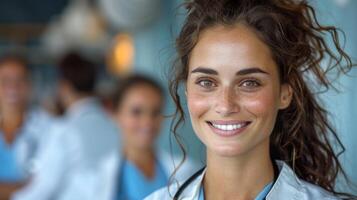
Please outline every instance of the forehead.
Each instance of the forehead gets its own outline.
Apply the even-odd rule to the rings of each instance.
[[[137,103],[151,104],[153,103],[157,104],[161,104],[162,95],[160,93],[156,88],[147,84],[139,84],[128,88],[128,89],[125,93],[123,99],[126,103],[134,104]]]
[[[258,67],[269,71],[275,69],[276,65],[269,48],[257,35],[253,30],[242,24],[236,24],[238,25],[226,27],[228,26],[219,25],[206,29],[200,35],[198,42],[191,53],[189,65],[190,69],[200,66],[215,68],[219,69],[225,67],[233,68],[250,67]]]
[[[24,64],[18,61],[14,60],[7,60],[0,63],[0,73],[18,73],[27,74],[27,69],[25,65],[24,67]]]

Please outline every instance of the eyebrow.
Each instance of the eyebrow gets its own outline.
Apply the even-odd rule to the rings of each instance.
[[[204,67],[199,67],[191,71],[191,73],[202,73],[212,75],[218,75],[218,72],[212,69]]]
[[[269,74],[269,73],[257,67],[250,67],[252,68],[248,68],[240,70],[237,72],[236,73],[237,76],[241,76],[250,74],[257,73]],[[199,67],[191,71],[191,73],[202,73],[212,75],[218,75],[218,72],[215,70],[209,68],[203,67]]]
[[[249,68],[243,69],[237,72],[236,75],[240,75],[240,76],[249,74],[258,73],[269,74],[269,73],[261,69],[256,67],[251,67],[253,68]]]

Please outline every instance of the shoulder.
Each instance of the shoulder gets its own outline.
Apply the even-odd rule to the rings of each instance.
[[[335,200],[340,199],[332,194],[321,187],[298,178],[294,171],[285,163],[281,161],[276,161],[280,169],[279,175],[276,181],[268,195],[266,199],[277,200],[293,199],[296,200],[313,200],[317,199],[326,200]]]
[[[53,122],[53,121],[52,117],[43,110],[43,109],[35,107],[31,107],[27,109],[25,116],[25,120],[22,128],[20,130],[28,136],[29,136],[33,138],[39,139],[43,137],[45,131],[46,132],[50,128]]]
[[[330,200],[337,200],[341,199],[337,197],[336,196],[317,185],[310,183],[300,179],[300,190],[302,194],[305,198],[303,199],[313,199]]]
[[[68,118],[67,123],[72,129],[75,128],[81,132],[85,132],[92,133],[97,136],[99,132],[100,134],[101,135],[107,135],[101,139],[105,139],[105,137],[112,137],[113,135],[118,136],[118,128],[114,121],[111,118],[104,110],[101,106],[93,103],[93,104],[86,105],[88,106],[83,111],[76,113],[69,113],[67,117]],[[110,140],[114,139],[116,138],[110,138],[112,139]]]

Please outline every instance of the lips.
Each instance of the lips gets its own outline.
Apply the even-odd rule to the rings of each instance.
[[[213,131],[215,133],[221,136],[226,136],[224,137],[230,136],[234,136],[239,134],[242,133],[251,122],[249,121],[207,121],[208,124]]]

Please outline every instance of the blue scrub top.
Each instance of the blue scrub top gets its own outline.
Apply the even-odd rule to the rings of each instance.
[[[273,185],[273,182],[272,182],[268,184],[263,188],[263,189],[257,196],[255,199],[256,200],[264,200],[264,199],[267,195],[271,189]],[[204,192],[203,187],[201,187],[199,195],[199,200],[204,200]]]
[[[3,137],[3,133],[0,132],[0,182],[16,182],[20,181],[24,179],[24,175],[22,170],[19,166],[18,160],[16,156],[15,147],[17,140],[16,142],[15,140],[13,144],[7,144],[4,139]]]
[[[158,162],[156,162],[155,169],[155,176],[153,179],[149,179],[131,162],[127,160],[124,160],[120,169],[119,186],[118,194],[115,200],[141,200],[153,192],[165,186],[168,182],[168,178],[166,174],[163,169],[162,165]]]
[[[15,139],[12,144],[7,144],[5,141],[3,132],[0,129],[0,182],[16,182],[23,181],[28,177],[35,154],[40,141],[44,134],[48,129],[52,123],[52,119],[48,116],[42,110],[36,109],[31,109],[26,113],[25,120],[21,127],[17,130],[17,134]]]

